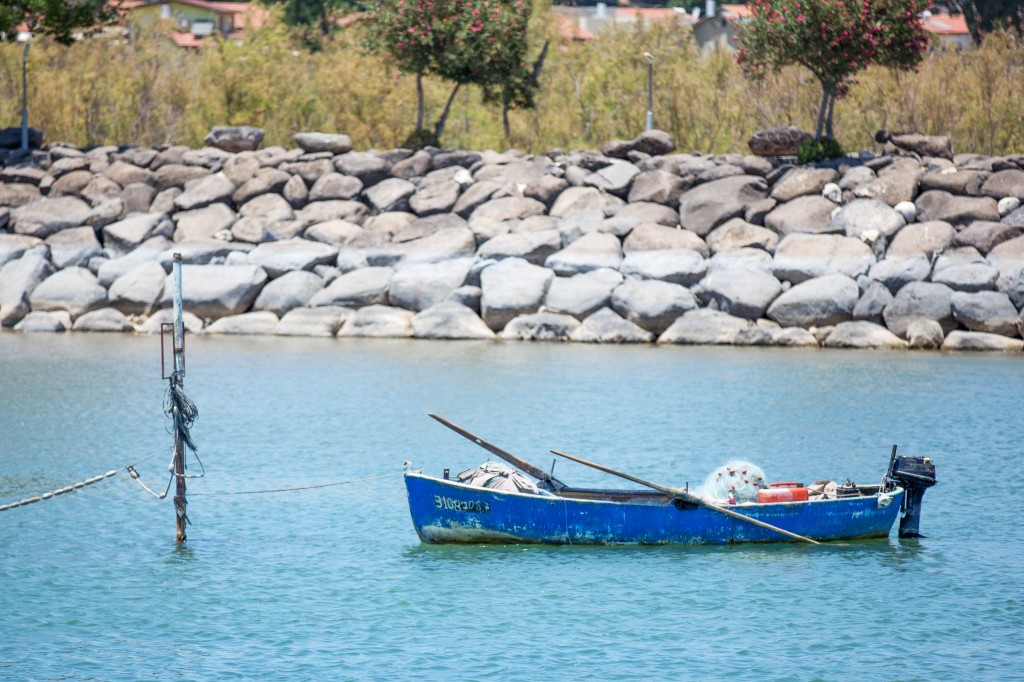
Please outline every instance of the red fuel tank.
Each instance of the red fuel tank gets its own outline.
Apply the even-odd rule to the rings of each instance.
[[[758,503],[773,503],[799,501],[808,501],[808,489],[805,487],[773,487],[768,489],[762,489],[758,490]]]

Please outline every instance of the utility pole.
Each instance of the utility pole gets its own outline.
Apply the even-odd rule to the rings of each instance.
[[[653,70],[654,58],[652,54],[644,51],[643,55],[648,63],[648,104],[646,116],[646,130],[649,131],[653,129]]]
[[[30,42],[26,38],[23,54],[23,89],[22,108],[21,131],[21,153],[27,153],[29,149],[28,120],[27,93],[27,60],[30,46]]]
[[[187,520],[186,511],[185,444],[180,428],[180,407],[172,395],[172,414],[175,427],[174,455],[173,466],[176,485],[174,504],[176,515],[176,542],[183,543],[187,540],[186,527]],[[182,389],[185,370],[184,349],[184,335],[182,305],[182,290],[181,253],[173,253],[172,277],[174,282],[173,303],[174,326],[173,331],[173,370],[170,378],[172,394],[175,388]]]

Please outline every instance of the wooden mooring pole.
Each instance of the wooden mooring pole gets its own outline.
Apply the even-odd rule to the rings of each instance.
[[[174,504],[176,516],[176,542],[183,543],[187,540],[186,527],[186,506],[185,445],[178,427],[180,417],[177,402],[172,400],[173,419],[175,424],[173,469],[176,480],[176,490],[174,498]],[[184,373],[184,334],[182,304],[182,286],[181,257],[180,253],[173,253],[172,273],[174,285],[173,302],[174,325],[173,332],[173,371],[170,378],[171,383],[182,388]]]

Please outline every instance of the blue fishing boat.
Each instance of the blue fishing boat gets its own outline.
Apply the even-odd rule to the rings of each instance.
[[[413,525],[424,543],[655,544],[719,544],[790,541],[818,542],[887,536],[900,516],[900,537],[918,536],[923,492],[936,482],[934,465],[928,457],[897,457],[893,448],[888,471],[877,485],[822,486],[816,490],[790,483],[759,487],[758,501],[741,502],[707,499],[688,489],[659,485],[559,451],[553,453],[641,484],[647,489],[603,489],[570,487],[536,467],[435,415],[431,416],[536,479],[536,485],[511,468],[505,471],[486,465],[452,480],[446,470],[442,478],[408,470],[405,479]]]

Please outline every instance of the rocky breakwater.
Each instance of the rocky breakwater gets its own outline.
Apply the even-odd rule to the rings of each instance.
[[[551,152],[545,156],[449,150],[353,151],[346,135],[296,134],[297,149],[258,148],[259,136],[219,131],[200,149],[53,146],[18,160],[8,157],[0,174],[0,325],[22,331],[155,331],[169,318],[171,254],[183,255],[187,327],[195,333],[543,340],[593,342],[1022,350],[1024,325],[1024,155],[998,158],[967,154],[950,158],[863,154],[811,167],[756,156],[676,154],[669,135],[655,131],[593,151]]]

